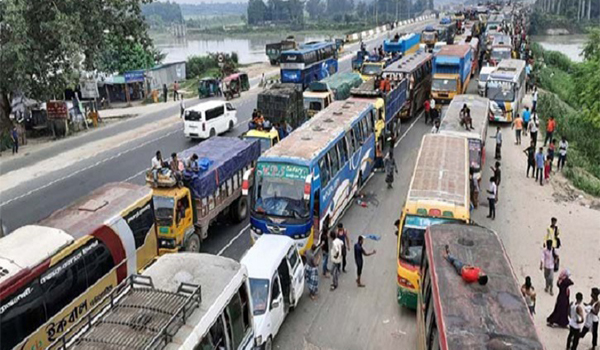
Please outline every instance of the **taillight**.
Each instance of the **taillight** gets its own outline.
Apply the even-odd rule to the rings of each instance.
[[[407,288],[414,289],[416,288],[410,281],[400,276],[397,276],[397,281],[399,285]]]
[[[441,210],[437,209],[429,209],[429,215],[432,216],[441,216]]]
[[[206,131],[206,127],[205,123],[202,123],[202,131]]]

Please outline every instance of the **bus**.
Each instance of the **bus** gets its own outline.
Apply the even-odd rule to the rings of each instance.
[[[517,59],[503,59],[498,65],[496,69],[488,78],[486,86],[486,96],[490,99],[491,103],[492,116],[490,117],[490,121],[505,122],[512,122],[514,115],[520,111],[522,107],[522,100],[525,95],[526,81],[525,61]]]
[[[244,176],[246,191],[251,198],[250,202],[251,214],[251,236],[253,241],[264,234],[283,234],[294,238],[301,254],[311,247],[317,233],[327,232],[342,215],[355,194],[372,172],[375,153],[375,136],[374,127],[376,119],[376,112],[372,103],[359,101],[334,101],[328,108],[320,112],[260,157],[256,167]],[[251,191],[248,191],[250,174],[252,174],[253,184]]]
[[[425,243],[422,254],[423,260],[421,269],[422,287],[418,299],[417,318],[418,350],[434,349],[439,350],[488,349],[539,350],[544,349],[518,284],[510,261],[498,235],[493,231],[480,226],[454,223],[446,223],[429,227],[425,235]],[[490,277],[486,286],[465,283],[443,255],[447,246],[450,253],[464,263],[479,267]]]
[[[123,280],[151,263],[158,254],[157,238],[151,188],[127,183],[116,183],[106,185],[67,207],[58,211],[36,224],[21,227],[0,240],[0,349],[5,350],[16,348],[31,350],[44,349],[94,306]]]
[[[410,183],[408,195],[401,213],[401,218],[394,224],[398,226],[397,237],[397,300],[400,305],[416,309],[419,289],[419,271],[425,230],[428,226],[446,222],[470,222],[468,142],[465,138],[436,134],[429,134],[424,136],[422,141],[413,175]]]
[[[383,75],[385,77],[389,77],[392,82],[399,82],[403,79],[407,79],[409,83],[406,96],[406,100],[400,112],[400,120],[408,119],[416,115],[424,105],[424,103],[429,97],[431,92],[432,76],[432,59],[433,55],[425,52],[418,52],[414,54],[403,58],[399,61],[394,63],[385,69]]]
[[[288,83],[301,84],[305,90],[311,82],[320,80],[334,74],[338,71],[338,51],[334,42],[314,42],[302,45],[299,49],[285,51],[281,53],[280,64],[280,74],[282,83]]]
[[[140,275],[131,276],[105,296],[102,302],[50,346],[49,350],[115,349],[141,349],[190,350],[194,349],[249,350],[254,347],[253,317],[246,268],[232,259],[208,254],[187,252],[163,255]],[[101,316],[92,318],[91,313]]]

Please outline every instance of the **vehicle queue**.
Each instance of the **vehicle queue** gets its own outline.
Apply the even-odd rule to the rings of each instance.
[[[0,240],[0,267],[9,271],[0,278],[2,350],[17,347],[36,348],[81,348],[98,341],[131,348],[145,348],[165,343],[167,349],[232,349],[269,348],[289,310],[297,305],[303,293],[304,265],[301,256],[312,246],[322,243],[369,178],[384,149],[393,149],[401,120],[415,118],[438,86],[454,86],[452,93],[436,95],[450,104],[435,134],[424,135],[407,197],[396,222],[398,304],[417,309],[420,348],[458,349],[502,323],[495,291],[484,292],[487,303],[475,303],[476,293],[446,270],[452,269],[438,254],[441,242],[471,241],[464,247],[451,246],[462,257],[469,255],[496,262],[494,272],[505,281],[493,283],[489,288],[503,288],[514,295],[522,312],[514,315],[521,326],[508,328],[504,333],[530,349],[542,348],[517,286],[508,257],[468,253],[473,249],[502,244],[494,232],[471,223],[470,208],[485,160],[485,144],[488,122],[510,122],[524,94],[524,65],[513,59],[501,59],[484,86],[484,97],[466,95],[466,84],[481,66],[474,62],[484,55],[489,32],[507,23],[494,17],[480,35],[454,45],[456,31],[472,37],[486,17],[481,13],[475,22],[461,14],[441,21],[436,37],[445,39],[447,46],[435,55],[420,50],[383,65],[379,73],[366,81],[371,93],[361,96],[358,88],[348,100],[332,101],[287,135],[280,135],[259,156],[259,141],[247,139],[240,154],[216,159],[201,146],[180,153],[173,167],[158,159],[158,168],[147,173],[148,187],[113,183],[34,226],[25,227]],[[249,212],[253,246],[239,263],[226,258],[198,253],[200,242],[190,237],[205,238],[207,225],[226,216],[242,221]],[[337,55],[330,45],[311,44],[281,55],[282,78],[304,87],[337,71]],[[229,103],[185,110],[185,122],[199,122],[196,137],[215,138],[235,121],[235,110]],[[466,323],[477,323],[481,315],[492,315],[475,335],[452,337],[456,312],[477,306],[477,312],[463,316]],[[36,260],[9,255],[27,241],[38,242]],[[456,310],[444,303],[455,295],[461,295],[461,307]],[[116,191],[131,191],[127,201],[117,201],[113,196]],[[40,238],[47,233],[56,238],[50,245]],[[142,311],[133,319],[126,309],[137,308]],[[156,322],[147,333],[143,319]],[[322,61],[328,62],[325,71],[314,68]],[[73,221],[84,222],[85,231],[72,225]],[[224,124],[211,130],[208,122]],[[210,220],[197,221],[210,213]],[[173,320],[183,316],[183,324]]]

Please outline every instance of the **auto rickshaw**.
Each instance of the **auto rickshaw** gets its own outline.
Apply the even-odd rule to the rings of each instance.
[[[198,90],[199,99],[211,97],[217,95],[219,86],[219,83],[217,79],[213,78],[204,78],[199,81]]]
[[[241,96],[241,92],[249,90],[250,86],[248,77],[246,73],[237,73],[230,75],[223,79],[223,94],[227,100],[231,99],[236,96],[234,95]]]

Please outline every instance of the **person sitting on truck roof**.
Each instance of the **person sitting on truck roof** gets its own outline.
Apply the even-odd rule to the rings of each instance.
[[[185,168],[186,170],[194,172],[198,172],[199,170],[198,157],[198,155],[194,153],[184,162]]]
[[[182,174],[180,168],[180,162],[176,153],[172,153],[170,162],[169,166],[172,173],[177,183],[179,184],[182,179]]]
[[[460,125],[463,126],[468,130],[474,130],[473,126],[472,125],[472,119],[470,114],[470,110],[466,103],[465,105],[464,103],[463,107],[460,112]]]
[[[151,163],[151,169],[153,177],[154,185],[157,186],[158,184],[158,175],[161,170],[163,166],[163,162],[162,158],[161,153],[160,151],[157,151],[155,155],[156,156],[152,158]]]

